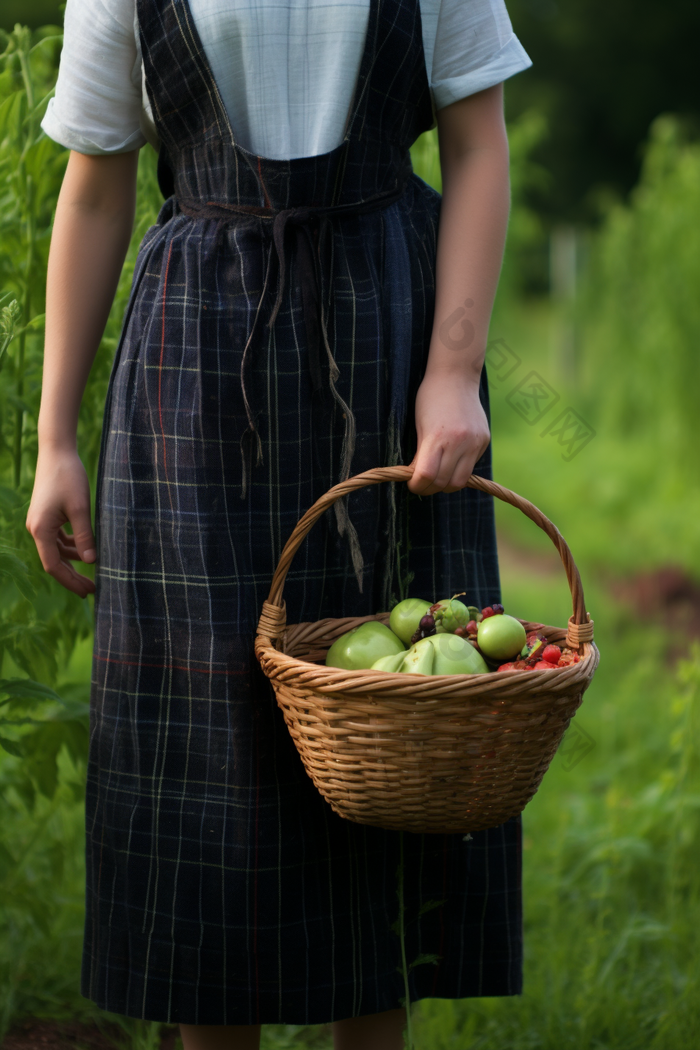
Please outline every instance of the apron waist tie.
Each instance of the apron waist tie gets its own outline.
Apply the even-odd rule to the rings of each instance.
[[[272,329],[282,306],[287,276],[285,238],[288,225],[294,229],[299,278],[307,340],[312,387],[315,394],[322,389],[322,348],[325,352],[329,368],[329,388],[335,402],[344,415],[345,427],[341,456],[340,482],[349,477],[355,447],[356,427],[353,412],[339,392],[336,384],[340,374],[329,344],[323,299],[321,258],[331,219],[339,216],[367,214],[385,208],[399,199],[407,185],[404,178],[390,190],[355,203],[325,206],[306,205],[276,211],[272,208],[199,201],[183,198],[176,199],[179,210],[193,218],[230,219],[237,215],[260,218],[271,222],[271,234],[263,287],[241,360],[241,386],[248,426],[241,439],[243,465],[241,499],[246,497],[249,471],[255,450],[255,465],[262,463],[262,446],[250,391],[251,355],[254,341],[271,288],[271,275],[275,260],[277,264],[277,293],[266,325]],[[339,534],[348,536],[354,569],[360,588],[363,563],[356,532],[349,519],[345,499],[335,504]],[[312,220],[319,220],[317,241],[309,225]]]

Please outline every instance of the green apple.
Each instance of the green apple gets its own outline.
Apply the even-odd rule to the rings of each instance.
[[[372,664],[371,669],[383,671],[391,673],[397,673],[406,655],[405,650],[398,653],[388,656],[381,657]]]
[[[489,668],[478,651],[465,639],[454,634],[442,633],[430,637],[425,640],[432,644],[435,654],[432,673],[438,675],[465,674],[474,674],[489,673]]]
[[[466,639],[447,633],[430,636],[416,643],[405,655],[398,668],[398,672],[429,675],[474,674],[488,673],[489,669],[482,657]]]
[[[480,650],[490,659],[499,660],[508,660],[519,654],[525,645],[526,637],[525,629],[517,619],[506,614],[496,614],[483,620],[478,624],[477,639]]]
[[[326,666],[349,670],[354,670],[371,668],[374,663],[382,657],[405,652],[405,647],[398,637],[385,625],[377,621],[367,621],[338,638],[331,646],[326,657]]]
[[[399,668],[399,672],[414,674],[429,675],[433,673],[434,654],[434,650],[431,644],[432,636],[419,641],[408,650]]]
[[[460,626],[466,626],[471,617],[469,607],[455,598],[439,601],[433,613],[435,619],[437,632],[441,633],[446,632],[452,633]]]
[[[408,598],[398,603],[391,612],[389,623],[390,628],[406,645],[410,644],[412,637],[418,628],[421,618],[428,613],[431,607],[431,603],[419,598]]]

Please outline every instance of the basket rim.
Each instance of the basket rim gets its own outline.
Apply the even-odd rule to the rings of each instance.
[[[539,682],[543,688],[549,683],[559,685],[590,680],[599,662],[599,652],[594,642],[582,643],[580,661],[567,667],[470,674],[426,675],[358,669],[348,670],[333,668],[288,654],[275,647],[271,640],[258,637],[256,644],[257,655],[266,665],[264,673],[291,686],[298,677],[300,684],[325,692],[385,693],[404,694],[406,699],[418,692],[421,699],[428,699],[432,693],[454,694],[460,687],[474,694],[492,692],[497,683],[509,683],[508,694],[512,696],[517,682],[527,687]],[[520,621],[524,624],[566,637],[566,628]],[[285,625],[280,641],[293,628],[302,624]],[[334,618],[311,623],[333,625]],[[378,619],[381,614],[359,618],[365,621]]]
[[[380,675],[380,681],[391,681],[395,683],[413,681],[423,681],[427,679],[437,684],[463,681],[468,682],[484,680],[485,673],[441,675],[427,675],[404,672],[399,673],[383,671],[374,671],[370,668],[347,670],[329,667],[282,653],[271,646],[267,648],[277,657],[283,657],[286,664],[298,665],[300,670],[326,671],[329,680],[333,680],[334,676],[345,681],[349,678],[353,681],[366,680],[368,676]],[[546,674],[557,672],[561,676],[586,663],[598,650],[594,643],[584,643],[584,652],[579,662],[568,666],[535,670],[534,668],[527,670],[489,671],[487,674],[516,675],[520,678]]]

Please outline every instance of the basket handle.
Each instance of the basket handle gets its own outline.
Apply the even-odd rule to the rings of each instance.
[[[293,557],[317,520],[338,500],[356,490],[385,482],[409,481],[413,473],[412,466],[393,466],[370,469],[332,487],[312,505],[298,522],[284,547],[274,574],[268,598],[264,603],[257,632],[259,638],[279,639],[286,625],[286,610],[282,595],[285,581]],[[579,648],[580,643],[593,641],[593,622],[586,611],[580,575],[568,545],[555,525],[532,503],[508,489],[494,482],[472,474],[467,483],[468,487],[484,492],[514,506],[529,518],[547,534],[559,553],[566,573],[572,599],[573,614],[569,621],[566,642],[571,648]]]

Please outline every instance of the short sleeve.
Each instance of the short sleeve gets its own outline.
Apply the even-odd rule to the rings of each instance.
[[[532,62],[515,35],[503,0],[421,0],[426,63],[436,110],[477,92],[493,86],[531,66]]]
[[[142,65],[135,32],[135,0],[67,0],[63,48],[54,98],[50,102],[41,126],[48,136],[71,150],[94,155],[126,152],[143,146],[147,140],[142,128]]]

